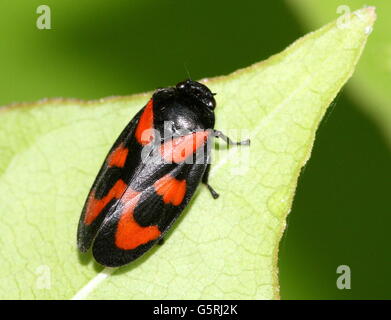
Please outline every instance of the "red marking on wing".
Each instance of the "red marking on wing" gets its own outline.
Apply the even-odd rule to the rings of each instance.
[[[126,160],[129,150],[127,148],[126,149],[122,143],[121,145],[114,150],[109,156],[107,162],[109,167],[113,167],[113,166],[122,168],[125,164]]]
[[[166,142],[160,146],[160,152],[163,158],[168,162],[180,163],[184,161],[191,155],[199,148],[204,145],[207,140],[209,133],[208,131],[199,131],[191,134],[179,137],[174,138]]]
[[[154,100],[150,99],[145,108],[140,118],[135,132],[135,136],[137,140],[141,145],[145,145],[149,143],[153,140],[154,136],[153,135],[153,101]]]
[[[125,191],[127,187],[126,183],[122,180],[118,180],[115,184],[110,190],[104,198],[100,199],[95,199],[95,192],[91,192],[88,200],[86,212],[84,219],[84,224],[89,225],[94,221],[109,202],[114,198],[119,199]]]
[[[172,175],[167,174],[153,184],[157,193],[163,197],[163,200],[165,204],[171,203],[177,207],[183,200],[186,192],[186,180],[178,180],[171,176]]]
[[[136,248],[141,245],[153,240],[157,239],[161,233],[157,225],[148,226],[144,227],[140,226],[134,219],[134,210],[140,198],[141,193],[128,188],[121,200],[124,204],[123,212],[119,220],[117,230],[115,236],[115,243],[118,248],[126,250],[131,250]]]

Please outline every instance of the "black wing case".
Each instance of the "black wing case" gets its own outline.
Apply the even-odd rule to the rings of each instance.
[[[153,111],[153,101],[151,99],[146,106],[139,111],[124,129],[110,150],[92,186],[86,201],[79,221],[77,235],[77,242],[79,249],[83,252],[87,251],[91,245],[104,219],[110,210],[114,207],[125,190],[129,177],[133,176],[135,171],[139,164],[139,156],[143,145],[147,141],[140,141],[140,130],[152,125]],[[140,124],[140,118],[144,120]]]
[[[93,243],[93,255],[98,262],[106,266],[114,267],[123,265],[131,262],[146,252],[162,238],[182,212],[192,197],[204,174],[209,158],[208,146],[203,144],[191,156],[195,158],[202,159],[201,163],[194,163],[176,162],[169,164],[161,164],[151,156],[150,160],[130,183],[126,191],[113,209],[103,222]]]

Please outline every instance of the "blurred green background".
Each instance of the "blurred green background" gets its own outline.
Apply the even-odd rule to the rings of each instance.
[[[173,84],[187,77],[187,69],[193,79],[222,75],[264,59],[282,50],[300,36],[338,17],[337,6],[348,5],[352,11],[368,4],[377,6],[378,20],[353,79],[334,102],[319,129],[311,158],[301,175],[293,207],[288,219],[288,225],[280,246],[280,268],[281,298],[286,299],[391,299],[391,257],[389,247],[391,236],[391,212],[390,207],[391,173],[390,167],[391,153],[391,22],[387,21],[391,13],[391,2],[383,0],[368,2],[359,0],[228,1],[116,0],[43,1],[29,0],[1,0],[0,7],[2,17],[0,21],[0,105],[16,102],[32,101],[46,97],[69,97],[92,99],[113,95],[127,95]],[[336,270],[339,265],[349,265],[352,272],[352,290],[338,290],[336,286]],[[52,17],[52,30],[40,30],[36,29],[37,7],[43,4],[50,5]]]

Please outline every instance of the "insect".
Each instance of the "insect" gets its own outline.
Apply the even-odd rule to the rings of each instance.
[[[210,167],[210,143],[215,137],[223,139],[229,145],[250,144],[249,140],[234,142],[220,131],[214,129],[215,119],[214,111],[216,104],[213,93],[203,84],[190,80],[186,80],[173,87],[158,89],[143,109],[139,111],[124,129],[110,150],[91,188],[80,217],[77,234],[77,241],[80,251],[85,252],[92,246],[92,252],[96,261],[103,265],[113,267],[125,265],[135,260],[163,239],[165,234],[188,204],[199,184],[205,184],[214,198],[218,197],[217,192],[207,183]]]

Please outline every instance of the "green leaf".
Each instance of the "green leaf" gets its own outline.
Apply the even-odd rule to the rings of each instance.
[[[200,187],[193,201],[162,246],[156,247],[136,262],[116,270],[104,269],[92,261],[91,255],[78,255],[76,245],[76,228],[83,203],[103,158],[116,137],[129,120],[146,102],[151,93],[86,102],[74,100],[47,100],[36,103],[6,107],[0,110],[0,207],[1,211],[0,236],[1,243],[0,298],[85,298],[155,299],[170,298],[215,298],[270,299],[279,297],[277,258],[279,242],[285,227],[285,220],[290,208],[300,171],[309,157],[317,127],[328,106],[352,73],[368,37],[367,29],[375,20],[374,8],[367,8],[359,11],[351,17],[351,29],[341,29],[332,23],[304,37],[276,56],[225,77],[205,80],[208,86],[217,93],[217,128],[233,133],[234,137],[251,137],[251,147],[216,150],[210,183],[222,194],[218,200],[213,200],[204,186]],[[228,129],[243,130],[237,134]]]
[[[386,18],[391,11],[391,1],[376,1],[377,9],[379,15],[384,13],[384,17],[377,22],[375,31],[369,42],[353,78],[348,87],[350,96],[362,109],[376,121],[385,136],[389,145],[391,145],[391,110],[390,106],[391,96],[390,76],[391,68],[391,38],[390,34],[391,26],[391,20]],[[297,12],[307,26],[313,28],[326,21],[349,10],[368,4],[367,0],[336,0],[322,1],[301,0],[297,1],[289,1],[291,5]]]

